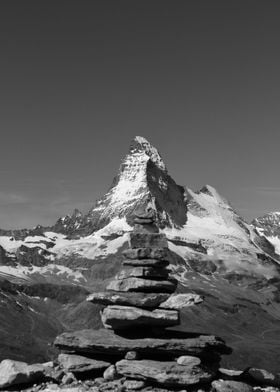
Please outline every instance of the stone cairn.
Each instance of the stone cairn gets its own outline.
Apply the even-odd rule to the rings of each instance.
[[[169,276],[169,251],[165,234],[160,234],[152,211],[141,211],[134,214],[134,229],[130,236],[130,248],[124,251],[123,269],[107,287],[106,292],[92,294],[86,299],[92,303],[106,305],[100,315],[105,329],[80,331],[62,334],[56,338],[55,345],[64,352],[58,358],[60,365],[76,375],[81,371],[100,371],[106,369],[103,376],[104,383],[100,385],[98,390],[105,390],[115,385],[115,390],[157,390],[153,388],[166,388],[170,390],[183,389],[188,387],[195,388],[210,382],[214,379],[219,367],[220,354],[230,353],[222,339],[213,336],[186,333],[167,328],[180,325],[180,311],[173,308],[177,281]]]
[[[280,392],[280,374],[273,374],[263,369],[251,368],[240,371],[219,368],[220,354],[227,354],[231,351],[219,337],[182,332],[174,329],[180,323],[179,312],[180,308],[186,306],[186,302],[195,303],[199,302],[199,296],[192,294],[174,294],[177,282],[169,277],[169,253],[165,236],[159,233],[153,212],[136,212],[134,220],[135,227],[130,236],[130,248],[124,251],[123,269],[108,286],[106,292],[90,294],[88,301],[105,306],[100,315],[105,328],[97,330],[84,330],[64,333],[56,338],[55,344],[61,351],[57,359],[48,363],[28,365],[27,363],[6,359],[0,363],[0,390],[11,388],[23,388],[27,392],[140,392],[168,392],[172,391],[209,392]]]

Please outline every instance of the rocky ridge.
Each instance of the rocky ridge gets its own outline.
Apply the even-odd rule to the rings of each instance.
[[[62,351],[54,362],[30,365],[23,362],[4,360],[0,363],[0,389],[19,388],[30,392],[45,391],[68,391],[77,392],[92,391],[96,392],[123,391],[153,391],[164,392],[180,390],[203,392],[224,392],[279,391],[280,383],[280,375],[270,373],[262,369],[250,368],[240,372],[219,368],[220,356],[231,352],[222,339],[210,335],[182,332],[168,328],[180,324],[179,310],[171,305],[176,302],[176,294],[171,294],[172,301],[167,306],[166,294],[170,295],[163,283],[160,293],[153,293],[153,289],[143,292],[126,287],[116,292],[111,289],[110,284],[105,293],[94,293],[88,297],[88,301],[105,305],[101,313],[101,317],[104,329],[96,330],[86,330],[64,333],[56,338],[55,345]],[[129,271],[134,274],[135,267],[129,267],[129,262],[135,260],[135,254],[149,253],[158,256],[167,265],[149,267],[155,270],[152,276],[142,276],[142,280],[163,282],[162,269],[168,269],[168,248],[165,236],[158,233],[152,213],[136,214],[134,231],[130,234],[131,259],[127,258],[125,268],[126,273],[117,275],[114,280],[125,280]],[[142,307],[143,294],[147,294],[149,307]],[[142,263],[142,272],[149,257],[137,259]],[[164,276],[165,281],[171,280],[176,287],[175,279]],[[125,257],[130,254],[126,250]],[[135,306],[139,295],[139,303]],[[159,276],[155,276],[158,270]],[[160,316],[154,316],[159,312]],[[182,305],[182,294],[180,300]]]

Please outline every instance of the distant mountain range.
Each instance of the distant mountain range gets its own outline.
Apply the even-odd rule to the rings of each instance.
[[[137,137],[132,141],[128,155],[124,159],[109,191],[84,215],[79,211],[61,218],[51,227],[38,226],[31,230],[0,230],[0,314],[6,314],[6,326],[0,330],[0,342],[6,341],[2,356],[23,359],[26,350],[21,338],[17,341],[13,339],[14,334],[20,335],[20,331],[33,342],[28,352],[28,358],[46,359],[53,354],[48,344],[58,331],[78,327],[98,326],[97,315],[98,307],[87,307],[83,300],[87,292],[103,287],[120,267],[121,251],[127,246],[128,236],[132,228],[132,217],[134,210],[141,206],[152,208],[156,212],[158,226],[167,236],[173,261],[172,272],[180,280],[179,291],[193,291],[205,296],[205,302],[199,309],[189,308],[185,313],[185,327],[189,329],[196,328],[222,335],[237,350],[229,360],[236,365],[248,356],[252,359],[252,365],[260,360],[264,367],[279,352],[280,312],[280,213],[271,213],[248,224],[213,187],[206,185],[198,193],[177,184],[170,176],[158,151],[145,138]],[[17,331],[11,330],[12,320],[17,323],[20,318],[26,320]]]

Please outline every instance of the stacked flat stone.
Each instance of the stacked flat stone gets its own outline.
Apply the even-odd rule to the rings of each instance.
[[[73,355],[82,357],[109,361],[112,365],[104,372],[104,379],[110,375],[110,380],[117,379],[124,386],[126,382],[135,381],[138,389],[140,380],[142,387],[154,385],[172,390],[209,383],[214,379],[218,371],[220,355],[231,352],[222,339],[214,336],[180,332],[167,328],[177,326],[180,321],[178,308],[174,307],[174,299],[177,282],[169,276],[169,253],[166,236],[160,233],[155,222],[155,215],[151,212],[138,212],[134,215],[134,229],[130,236],[130,247],[123,252],[124,257],[123,264],[124,268],[107,287],[107,291],[90,295],[87,300],[91,302],[104,305],[101,315],[102,322],[105,328],[98,330],[86,330],[64,333],[56,338],[55,345],[69,357],[63,357],[64,361],[71,359]]]
[[[107,287],[107,294],[93,294],[91,298],[92,302],[101,302],[102,296],[102,302],[109,305],[103,310],[101,318],[105,328],[110,328],[116,331],[124,329],[135,329],[135,327],[159,327],[164,328],[174,326],[179,324],[179,311],[160,308],[158,307],[169,298],[170,294],[175,293],[177,282],[169,277],[168,263],[168,246],[166,238],[164,234],[160,234],[155,222],[155,218],[153,214],[149,212],[147,213],[136,213],[134,220],[135,227],[130,236],[130,248],[123,252],[125,258],[123,261],[124,268]]]

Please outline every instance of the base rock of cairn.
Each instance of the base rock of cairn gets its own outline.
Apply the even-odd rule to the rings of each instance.
[[[135,227],[130,236],[130,248],[124,251],[123,269],[108,286],[106,292],[90,294],[87,301],[104,306],[101,319],[105,328],[98,330],[84,330],[64,333],[57,337],[54,344],[62,352],[53,363],[32,366],[14,361],[0,363],[0,388],[9,388],[36,381],[44,383],[28,390],[31,392],[45,391],[92,392],[130,392],[134,391],[157,392],[182,391],[203,392],[280,392],[280,377],[260,369],[250,368],[239,372],[219,368],[220,356],[231,352],[223,340],[215,336],[190,333],[167,329],[180,323],[179,310],[185,306],[192,306],[203,301],[198,294],[174,294],[177,282],[169,277],[169,252],[166,238],[157,228],[153,211],[137,211],[134,221]],[[1,374],[2,367],[6,371]]]

